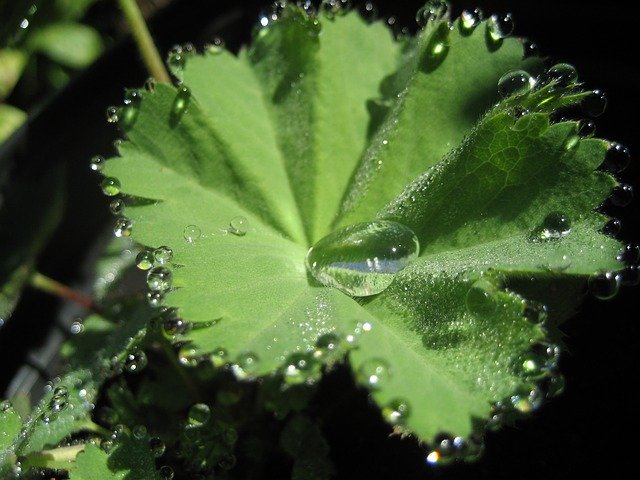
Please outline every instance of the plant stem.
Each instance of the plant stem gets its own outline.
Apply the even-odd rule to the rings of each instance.
[[[38,272],[34,272],[30,278],[30,285],[35,288],[73,302],[88,310],[98,313],[102,310],[96,304],[92,298],[69,287]]]
[[[120,7],[131,29],[133,36],[145,65],[150,74],[157,80],[161,82],[170,83],[171,80],[153,40],[143,17],[135,0],[119,0]]]

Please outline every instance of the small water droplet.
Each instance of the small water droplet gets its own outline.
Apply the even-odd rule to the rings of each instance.
[[[582,100],[580,104],[583,111],[588,115],[592,117],[597,117],[603,114],[606,108],[607,104],[607,98],[605,93],[597,89],[592,91],[589,95]]]
[[[407,401],[403,399],[394,399],[388,404],[382,408],[382,414],[385,420],[393,425],[401,423],[405,421],[410,414],[411,410],[409,405]]]
[[[541,391],[535,386],[528,387],[522,387],[510,397],[511,404],[516,411],[523,413],[529,413],[538,409],[543,404],[545,397]]]
[[[163,266],[153,267],[148,273],[147,276],[147,284],[150,290],[153,291],[165,292],[171,288],[172,280],[172,272],[167,268]]]
[[[184,228],[183,235],[187,243],[192,244],[196,242],[200,238],[202,234],[201,230],[198,226],[194,225],[188,225]]]
[[[305,382],[311,378],[310,376],[316,363],[309,353],[294,353],[287,358],[284,370],[284,378],[287,383],[292,384],[300,384]]]
[[[124,237],[128,237],[131,235],[132,227],[132,221],[125,217],[121,217],[115,220],[113,232],[116,237],[120,238]]]
[[[109,204],[109,208],[112,214],[116,215],[120,215],[124,212],[125,203],[122,199],[115,199]]]
[[[121,116],[118,123],[126,130],[128,130],[132,128],[136,121],[138,116],[140,104],[142,99],[140,93],[134,90],[131,90],[126,93],[124,101],[124,106],[121,111]]]
[[[235,455],[231,454],[224,454],[222,458],[220,459],[217,466],[223,470],[231,470],[236,465],[237,461]]]
[[[168,52],[167,62],[171,69],[175,71],[180,72],[184,68],[186,60],[185,59],[185,53],[180,45],[174,45]]]
[[[362,17],[367,21],[374,21],[378,15],[378,11],[374,4],[370,1],[366,1],[359,9]]]
[[[523,43],[523,51],[524,49],[523,57],[525,58],[536,57],[540,56],[540,50],[537,44],[529,40],[525,40]]]
[[[588,284],[589,290],[593,296],[601,300],[608,300],[615,297],[619,290],[619,280],[613,272],[603,272],[589,278]]]
[[[338,230],[321,239],[307,252],[306,263],[308,271],[323,285],[337,288],[352,296],[367,296],[379,293],[388,287],[396,274],[416,258],[419,252],[419,244],[415,233],[407,227],[396,222],[384,221],[375,221],[351,225]]]
[[[92,157],[90,161],[90,169],[97,172],[102,170],[104,166],[105,162],[105,158],[99,155],[95,155],[97,156]]]
[[[126,355],[124,366],[125,370],[131,373],[137,373],[144,369],[148,362],[146,354],[141,350],[137,350]]]
[[[160,438],[156,437],[152,437],[149,441],[149,447],[154,457],[157,458],[161,457],[165,453],[166,449],[166,445],[164,443]]]
[[[204,46],[204,51],[211,55],[217,55],[223,52],[225,48],[225,44],[224,40],[220,37],[215,36],[212,41]]]
[[[567,216],[560,212],[552,212],[546,216],[541,225],[534,230],[529,239],[533,241],[542,241],[557,240],[566,237],[571,231],[571,221]]]
[[[565,385],[565,381],[564,376],[557,372],[552,372],[554,373],[544,378],[538,382],[538,388],[542,395],[547,399],[555,397],[559,395],[564,391]]]
[[[144,88],[147,92],[152,93],[155,91],[155,87],[156,81],[153,77],[149,77],[145,80],[144,87]]]
[[[235,216],[230,222],[227,231],[232,234],[238,236],[244,236],[247,232],[249,227],[249,223],[247,219],[243,216]]]
[[[228,353],[226,349],[222,348],[216,348],[210,355],[210,360],[215,367],[220,367],[226,364],[227,360]]]
[[[132,430],[133,435],[136,439],[140,440],[144,439],[147,435],[147,428],[143,425],[136,425]]]
[[[633,200],[634,194],[632,186],[624,184],[620,184],[614,188],[610,195],[609,200],[611,204],[617,207],[625,207],[629,205]]]
[[[258,371],[259,365],[259,357],[255,353],[251,352],[243,352],[238,356],[237,361],[235,365],[233,365],[232,369],[237,378],[241,379],[245,379],[250,378]]]
[[[517,71],[508,72],[499,79],[498,84],[498,90],[501,96],[504,98],[511,96],[523,95],[531,91],[533,85],[532,78],[529,73],[523,70],[515,70]]]
[[[480,23],[483,18],[483,13],[480,8],[476,8],[472,10],[464,10],[461,15],[459,22],[459,27],[460,33],[464,36],[471,34]]]
[[[174,337],[178,335],[183,335],[188,332],[192,328],[192,324],[183,320],[184,319],[177,317],[165,319],[162,325],[163,332],[170,338]]]
[[[196,403],[190,407],[187,420],[189,426],[194,427],[198,427],[203,425],[207,423],[211,416],[211,412],[210,408],[207,404],[201,403]]]
[[[4,401],[0,401],[0,413],[4,413],[12,409],[12,403],[8,400],[2,400]]]
[[[471,314],[480,318],[484,318],[492,316],[495,312],[497,308],[497,304],[495,299],[495,295],[497,290],[495,285],[485,278],[480,278],[472,284],[466,296],[466,308]]]
[[[546,305],[533,301],[526,301],[525,306],[523,312],[523,316],[529,321],[534,324],[543,324],[548,318],[548,310]]]
[[[337,352],[340,344],[340,340],[339,336],[333,333],[327,333],[320,336],[316,341],[314,355],[315,358],[325,358],[330,357],[333,353]]]
[[[577,133],[582,138],[590,138],[594,136],[596,132],[596,125],[594,121],[587,119],[583,119],[578,122]]]
[[[448,14],[448,3],[443,0],[428,0],[417,12],[415,17],[417,24],[421,27],[425,27],[430,22],[434,22],[442,19]]]
[[[630,160],[630,153],[626,147],[616,142],[609,143],[610,144],[601,167],[608,171],[615,173],[619,173],[628,167]]]
[[[177,93],[175,97],[171,108],[169,120],[171,127],[174,127],[178,125],[186,111],[189,105],[191,97],[191,90],[183,85],[178,87]]]
[[[548,69],[544,76],[544,83],[554,82],[557,85],[561,87],[566,87],[577,84],[578,79],[578,74],[576,70],[572,65],[565,63],[559,63]]]
[[[601,230],[604,234],[612,237],[616,237],[620,233],[622,228],[622,224],[620,220],[616,218],[610,218]]]
[[[156,262],[161,265],[165,265],[170,263],[173,258],[173,251],[170,247],[166,246],[160,246],[154,250],[153,254]]]
[[[119,121],[119,117],[120,111],[118,107],[114,106],[108,106],[106,110],[106,118],[108,123],[116,123]]]
[[[445,22],[441,22],[432,34],[423,52],[422,65],[424,71],[429,72],[433,71],[442,64],[448,54],[450,45],[449,38],[450,30],[448,24]]]
[[[162,292],[156,292],[148,292],[147,295],[147,301],[150,306],[156,308],[154,307],[159,307],[163,305],[165,296]]]
[[[105,195],[110,196],[114,196],[120,193],[121,186],[120,181],[116,178],[111,177],[107,177],[102,180],[101,185],[102,190]]]
[[[370,388],[375,389],[383,387],[389,380],[391,376],[389,364],[385,360],[377,358],[373,358],[362,363],[358,370],[357,375],[360,381]]]
[[[616,257],[618,261],[628,266],[632,265],[637,264],[640,259],[640,247],[636,244],[631,243],[624,246],[623,248]]]
[[[121,438],[124,434],[126,430],[125,426],[121,424],[119,424],[115,426],[111,432],[111,437],[110,435],[111,440],[116,441]]]
[[[172,480],[174,477],[174,470],[169,466],[164,465],[160,467],[159,472],[161,479],[166,480]]]
[[[100,448],[106,453],[110,453],[115,445],[113,441],[108,439],[103,439],[100,444]]]
[[[136,265],[139,269],[144,270],[148,270],[152,268],[154,264],[154,256],[152,252],[146,250],[139,253],[136,258]]]

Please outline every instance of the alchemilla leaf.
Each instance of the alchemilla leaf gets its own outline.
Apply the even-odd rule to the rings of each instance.
[[[237,377],[244,379],[280,372],[287,384],[315,382],[319,364],[335,362],[345,351],[359,383],[370,389],[386,420],[400,432],[411,432],[435,447],[428,460],[474,456],[479,450],[474,433],[535,409],[563,388],[557,365],[560,348],[551,326],[573,311],[576,293],[594,275],[619,269],[617,242],[599,233],[607,219],[595,210],[616,186],[615,178],[599,169],[610,146],[575,121],[556,121],[558,112],[589,99],[570,66],[560,65],[543,72],[539,59],[524,59],[521,41],[508,37],[506,22],[495,17],[483,21],[468,14],[450,24],[442,8],[426,12],[424,28],[412,39],[395,40],[381,22],[366,23],[354,12],[333,15],[325,8],[316,16],[289,5],[255,32],[253,44],[236,55],[217,48],[173,62],[174,72],[182,81],[178,89],[161,83],[146,91],[130,92],[122,110],[112,112],[127,134],[118,156],[105,163],[103,188],[108,195],[126,194],[128,203],[116,224],[116,236],[129,236],[152,252],[169,248],[172,256],[148,256],[149,302],[169,307],[194,327],[178,335],[194,359],[212,355],[232,365]],[[553,290],[573,293],[561,299],[550,294]],[[535,288],[553,283],[558,289]]]

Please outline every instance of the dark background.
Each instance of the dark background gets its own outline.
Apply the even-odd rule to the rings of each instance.
[[[423,465],[424,451],[411,439],[388,438],[389,431],[362,392],[351,389],[348,376],[340,371],[326,380],[319,395],[343,402],[345,407],[325,412],[325,429],[340,478],[407,479],[435,477],[469,479],[559,479],[569,475],[602,473],[613,478],[637,466],[639,399],[634,395],[640,364],[637,288],[624,288],[615,299],[604,303],[587,297],[580,313],[563,326],[568,352],[560,363],[567,380],[566,393],[514,427],[487,435],[485,456],[478,463],[433,470]],[[110,221],[105,202],[97,187],[97,178],[88,171],[87,160],[96,153],[110,155],[117,132],[104,124],[104,107],[121,102],[124,87],[140,87],[147,75],[139,65],[133,46],[125,42],[115,48],[53,100],[41,106],[28,125],[0,155],[2,163],[11,158],[25,164],[69,165],[68,211],[64,223],[40,261],[39,270],[70,283],[83,282],[81,265],[84,253]],[[639,172],[637,157],[640,148],[637,131],[640,73],[636,22],[640,12],[640,7],[632,2],[611,1],[594,7],[590,2],[542,0],[536,2],[508,1],[453,1],[454,15],[464,8],[479,6],[487,13],[513,12],[517,35],[527,37],[538,43],[542,53],[576,66],[581,78],[589,87],[605,90],[610,103],[605,114],[597,120],[598,136],[621,142],[632,151],[632,164],[620,177],[638,188]],[[153,32],[163,52],[176,43],[191,41],[198,46],[220,33],[232,48],[245,41],[265,2],[177,0],[151,22]],[[4,390],[20,365],[26,361],[48,372],[19,345],[34,348],[42,344],[51,326],[56,301],[36,292],[27,292],[13,320],[0,330],[0,393]],[[377,2],[380,17],[398,16],[398,23],[415,29],[414,12],[424,3],[419,1]],[[622,240],[637,241],[638,200],[628,207],[609,211],[623,221]],[[91,13],[96,17],[113,15],[112,9],[101,6]]]

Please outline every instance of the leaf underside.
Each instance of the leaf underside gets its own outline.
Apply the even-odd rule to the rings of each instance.
[[[314,353],[318,337],[331,332],[342,338],[358,381],[369,387],[382,410],[403,401],[410,406],[402,418],[403,428],[430,442],[440,431],[468,437],[489,414],[492,404],[531,384],[517,364],[535,342],[548,341],[545,327],[525,320],[531,303],[506,285],[567,280],[576,290],[595,272],[617,270],[618,243],[599,232],[607,219],[595,211],[616,184],[612,176],[598,170],[608,147],[604,140],[578,138],[576,122],[550,123],[555,107],[578,102],[578,86],[534,92],[498,102],[496,83],[506,71],[539,66],[538,60],[523,60],[520,41],[509,38],[488,46],[485,22],[464,35],[456,21],[448,33],[446,56],[437,66],[427,64],[435,35],[442,35],[442,21],[433,21],[412,40],[395,41],[380,21],[368,24],[352,12],[331,19],[320,13],[319,22],[296,7],[287,7],[279,20],[258,31],[252,46],[236,55],[224,52],[189,57],[180,75],[191,94],[186,111],[177,111],[179,95],[172,86],[157,84],[152,92],[144,92],[119,154],[105,165],[103,174],[119,179],[122,193],[132,199],[124,212],[133,224],[131,238],[151,249],[165,244],[173,248],[172,287],[164,302],[197,326],[185,336],[197,356],[225,348],[230,363],[241,363],[248,353],[257,359],[245,373],[258,377],[286,367],[292,353]],[[310,280],[303,261],[309,247],[337,227],[377,219],[395,220],[413,229],[421,243],[420,257],[396,276],[389,289],[362,302]],[[554,211],[570,219],[571,229],[559,239],[539,239],[535,234]],[[542,295],[536,300],[558,306],[559,321],[573,309],[574,299],[560,300]],[[239,216],[246,218],[246,233],[237,236],[228,225]],[[371,382],[371,365],[384,367],[378,382]],[[530,112],[519,118],[513,112],[522,103]],[[555,102],[537,101],[551,96]]]

